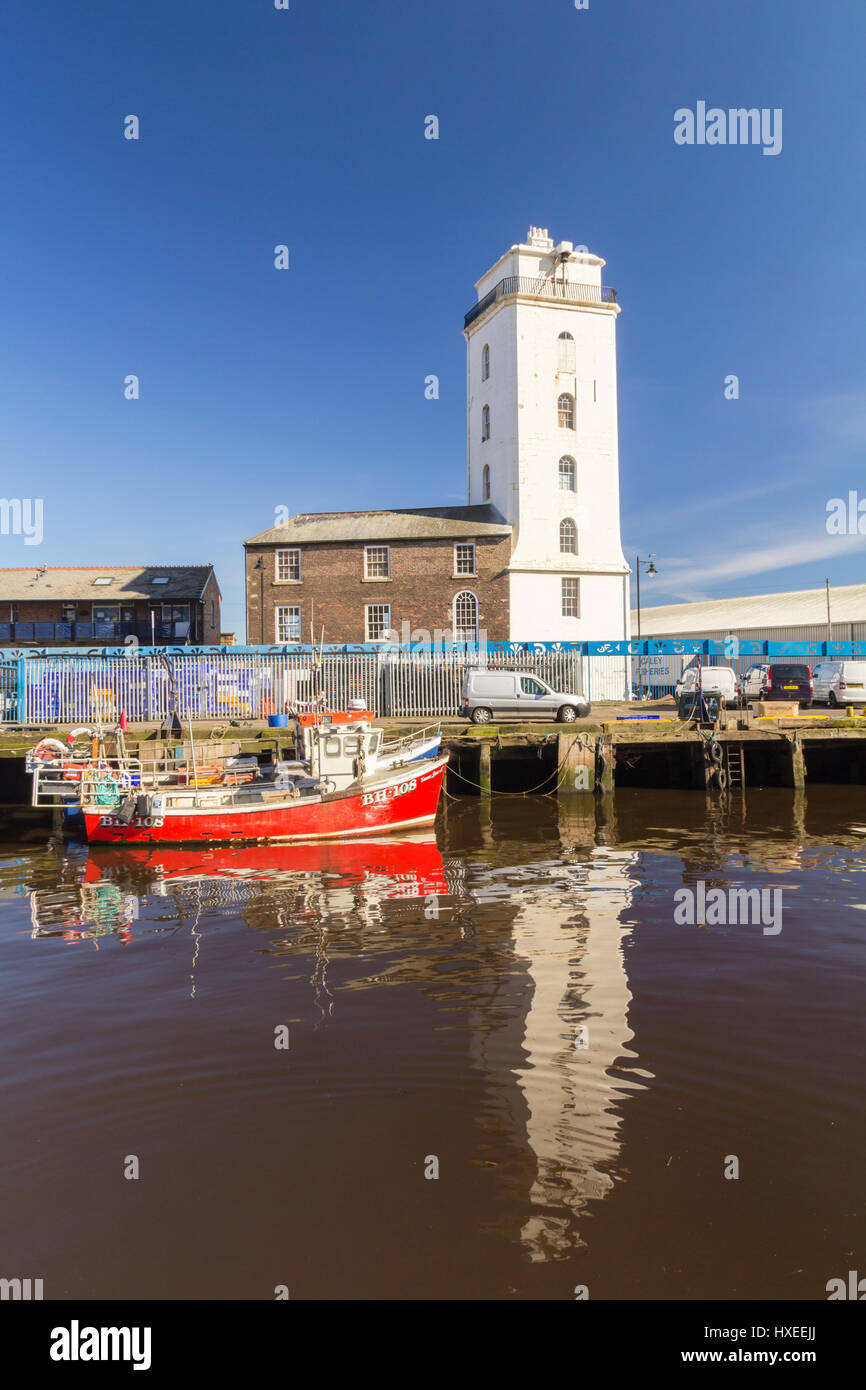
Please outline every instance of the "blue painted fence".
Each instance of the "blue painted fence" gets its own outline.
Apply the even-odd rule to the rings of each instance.
[[[681,669],[699,658],[714,664],[732,664],[739,672],[756,660],[800,659],[814,667],[820,659],[866,657],[866,642],[773,642],[701,639],[640,640],[599,642],[534,642],[393,646],[379,644],[249,647],[124,647],[0,650],[0,719],[11,724],[87,724],[113,721],[123,709],[130,720],[162,721],[174,706],[180,717],[202,719],[255,719],[324,696],[332,708],[342,707],[350,697],[364,699],[377,714],[431,718],[457,713],[464,670],[471,665],[517,668],[540,675],[558,690],[584,693],[593,701],[670,694]]]

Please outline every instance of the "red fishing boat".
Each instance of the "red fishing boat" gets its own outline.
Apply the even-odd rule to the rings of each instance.
[[[372,835],[431,824],[435,818],[448,756],[413,760],[410,746],[398,765],[379,766],[383,731],[362,718],[328,714],[299,717],[295,722],[295,761],[278,760],[252,781],[201,786],[195,774],[195,748],[191,748],[192,785],[166,784],[164,779],[149,780],[144,771],[137,771],[138,784],[133,786],[110,770],[93,768],[82,778],[80,803],[88,840],[93,844],[214,843],[320,840]]]

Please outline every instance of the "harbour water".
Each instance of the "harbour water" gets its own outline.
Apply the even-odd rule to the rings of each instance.
[[[244,849],[91,850],[72,840],[0,845],[0,988],[2,992],[2,1275],[43,1279],[45,1298],[273,1299],[279,1287],[293,1299],[405,1298],[590,1299],[826,1299],[826,1282],[864,1264],[866,820],[860,788],[821,786],[805,795],[758,789],[726,806],[697,793],[621,790],[611,797],[452,799],[433,833],[406,840]],[[708,896],[716,887],[758,889],[779,906],[779,919],[712,922]],[[684,887],[699,905],[693,923],[676,920]]]

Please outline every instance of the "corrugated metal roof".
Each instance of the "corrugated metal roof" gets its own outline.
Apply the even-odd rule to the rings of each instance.
[[[641,608],[641,632],[643,637],[704,634],[721,630],[739,633],[755,630],[827,625],[826,590],[816,589],[741,597]],[[830,604],[833,627],[840,623],[866,622],[866,584],[834,587],[830,588]],[[632,631],[636,631],[636,610],[632,610]]]
[[[487,536],[508,536],[512,529],[491,504],[478,504],[454,507],[400,509],[300,514],[248,540],[247,545],[276,543],[293,544],[332,542],[368,542],[404,539],[413,540]]]
[[[151,599],[161,601],[198,600],[201,596],[213,567],[209,565],[197,566],[168,566],[24,567],[0,569],[0,600],[19,601],[47,599],[73,601],[90,600],[109,603],[114,600]],[[153,584],[152,579],[165,576],[169,583]],[[110,584],[95,584],[98,579],[112,579]]]

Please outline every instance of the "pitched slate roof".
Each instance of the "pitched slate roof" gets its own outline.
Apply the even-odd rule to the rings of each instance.
[[[300,514],[251,538],[246,545],[340,542],[364,543],[394,540],[415,540],[493,536],[507,536],[513,530],[490,503],[465,506]]]
[[[148,566],[44,567],[35,566],[0,569],[0,600],[22,601],[48,599],[71,601],[88,600],[110,602],[114,600],[155,599],[161,601],[187,601],[200,599],[213,569],[212,565],[190,566]],[[166,577],[169,582],[158,584],[151,583],[155,577]],[[111,578],[111,584],[95,584],[97,578]]]

